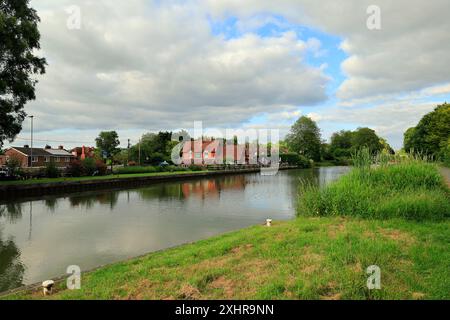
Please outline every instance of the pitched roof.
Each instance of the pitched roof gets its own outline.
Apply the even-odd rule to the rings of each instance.
[[[32,155],[35,156],[70,156],[74,156],[65,150],[57,149],[53,149],[33,148],[17,147],[13,147],[10,149],[14,149],[28,156],[31,156],[31,149],[32,151]]]
[[[49,153],[54,156],[73,156],[72,154],[67,151],[63,149],[46,149],[45,151]]]

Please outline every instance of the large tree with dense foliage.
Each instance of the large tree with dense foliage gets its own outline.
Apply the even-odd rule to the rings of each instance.
[[[139,152],[140,154],[141,163],[152,164],[156,165],[164,161],[170,161],[172,148],[179,143],[176,141],[172,141],[172,132],[160,132],[156,134],[154,133],[147,133],[143,135],[140,142],[136,145],[131,148],[131,157],[134,161],[139,162]],[[187,137],[183,134],[182,134],[185,139]]]
[[[317,125],[313,120],[305,116],[303,116],[297,120],[297,121],[292,127],[290,132],[286,138],[290,150],[306,157],[315,161],[321,161],[321,147],[322,143],[320,130]]]
[[[104,158],[110,159],[111,163],[111,171],[112,169],[113,162],[113,158],[118,152],[119,154],[120,150],[118,147],[120,144],[119,137],[116,131],[102,131],[96,139],[96,144],[97,148],[101,151],[103,159]]]
[[[38,30],[38,23],[40,20],[35,10],[29,7],[29,0],[0,0],[0,148],[5,140],[12,140],[22,130],[22,123],[26,116],[24,107],[27,102],[36,98],[35,93],[36,75],[45,73],[46,59],[35,56],[35,51],[40,48],[40,34]]]
[[[417,126],[407,130],[404,135],[404,145],[405,151],[409,152],[413,151],[442,158],[444,158],[450,136],[450,104],[446,103],[440,105],[433,111],[424,116],[420,121]]]
[[[352,133],[352,147],[353,151],[359,150],[363,148],[368,148],[372,153],[376,153],[382,151],[384,147],[380,140],[380,138],[373,129],[367,128],[359,128]]]
[[[352,140],[353,132],[345,130],[340,130],[342,131],[337,132],[332,135],[329,149],[331,154],[335,158],[349,158],[351,155],[352,144]]]

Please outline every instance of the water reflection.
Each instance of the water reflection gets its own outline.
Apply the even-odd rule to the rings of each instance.
[[[0,218],[5,218],[7,219],[9,223],[14,223],[22,219],[22,212],[23,206],[22,208],[22,203],[9,203],[1,205],[0,206]]]
[[[86,209],[90,209],[94,207],[95,204],[100,204],[109,207],[112,211],[117,204],[119,193],[116,191],[112,192],[104,192],[95,194],[90,194],[78,195],[69,197],[69,201],[71,206],[75,208],[76,207],[82,207]]]
[[[12,239],[3,239],[3,235],[0,229],[0,292],[19,287],[23,285],[23,279],[25,270],[24,266],[20,260],[20,252],[18,248]]]
[[[30,201],[19,201],[0,204],[0,229],[4,232],[0,238],[0,291],[26,284],[37,282],[64,274],[68,265],[78,265],[84,270],[161,249],[261,223],[268,217],[278,220],[294,218],[300,180],[305,180],[322,185],[345,173],[347,168],[322,168],[314,170],[296,170],[280,172],[277,176],[262,176],[258,174],[236,175],[181,182],[162,183],[138,189],[103,191],[75,194],[65,197],[47,197]]]

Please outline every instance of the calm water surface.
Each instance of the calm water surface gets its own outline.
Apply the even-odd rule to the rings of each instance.
[[[0,292],[26,284],[34,283],[64,274],[68,265],[78,265],[84,270],[188,242],[201,239],[264,222],[266,218],[284,220],[294,218],[300,179],[307,179],[323,186],[348,171],[346,167],[331,167],[311,170],[297,170],[281,171],[275,176],[264,176],[252,174],[210,178],[174,183],[159,184],[137,189],[92,192],[61,197],[54,196],[28,201],[0,203]]]

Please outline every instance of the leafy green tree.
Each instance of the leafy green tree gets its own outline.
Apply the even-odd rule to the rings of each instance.
[[[297,121],[292,127],[290,132],[286,138],[286,142],[288,143],[289,149],[296,153],[297,153],[315,161],[320,161],[321,157],[321,135],[320,130],[315,122],[311,119],[305,116],[303,116],[297,120]]]
[[[335,159],[346,158],[350,158],[352,151],[351,152],[352,146],[353,132],[345,130],[342,130],[333,134],[331,138],[330,148],[330,152]]]
[[[354,132],[352,134],[352,147],[353,151],[360,150],[364,148],[368,148],[372,154],[374,154],[383,150],[383,145],[380,141],[380,139],[373,129],[367,128],[359,128]]]
[[[171,159],[171,152],[173,147],[179,143],[176,141],[172,141],[172,132],[160,132],[156,134],[154,133],[147,133],[142,136],[140,143],[132,147],[130,151],[131,159],[139,163],[139,151],[141,158],[141,163],[157,165],[162,162],[165,161],[169,162]]]
[[[29,0],[0,0],[0,148],[5,140],[13,140],[17,134],[21,131],[22,124],[26,116],[24,107],[27,102],[36,98],[35,93],[35,86],[37,81],[33,75],[45,73],[46,59],[35,56],[35,51],[40,48],[40,34],[38,30],[38,23],[40,20],[35,10],[29,7]]]
[[[113,160],[114,156],[121,150],[117,148],[120,144],[120,143],[118,135],[116,131],[104,131],[100,133],[98,138],[96,138],[96,145],[99,150],[103,153],[106,158],[110,160],[111,164],[111,170],[112,172]]]
[[[410,152],[413,150],[416,152],[420,152],[428,155],[432,155],[438,157],[442,155],[442,149],[446,147],[446,144],[450,136],[450,104],[446,103],[438,105],[436,109],[423,117],[416,127],[407,130],[404,135],[404,145],[405,151]]]

